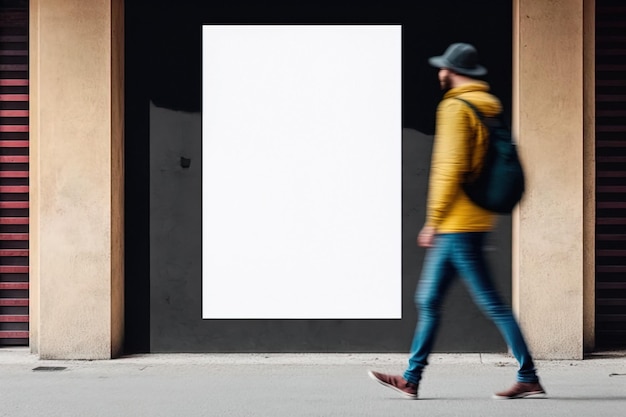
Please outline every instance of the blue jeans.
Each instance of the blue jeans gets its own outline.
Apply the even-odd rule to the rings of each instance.
[[[492,281],[485,259],[483,248],[487,233],[480,232],[460,233],[440,234],[435,237],[434,247],[428,249],[415,299],[419,314],[418,322],[412,344],[408,368],[404,374],[404,378],[411,383],[419,383],[435,340],[440,318],[440,310],[445,293],[457,272],[467,287],[474,301],[481,309],[496,325],[520,366],[516,379],[521,382],[537,382],[538,380],[532,359],[523,336],[509,306],[503,303]]]

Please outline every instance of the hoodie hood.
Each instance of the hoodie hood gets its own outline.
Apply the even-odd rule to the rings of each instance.
[[[444,96],[444,100],[447,99],[459,97],[469,101],[477,107],[484,116],[489,117],[493,117],[499,115],[502,111],[502,105],[498,98],[489,93],[490,87],[486,82],[476,81],[461,86],[455,87],[447,91]]]

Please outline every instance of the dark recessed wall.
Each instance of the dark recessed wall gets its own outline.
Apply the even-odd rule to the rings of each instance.
[[[441,97],[435,70],[427,65],[427,57],[441,54],[450,43],[462,41],[477,45],[483,64],[491,70],[487,80],[503,102],[506,114],[510,114],[512,21],[511,2],[498,0],[477,2],[458,1],[413,3],[397,2],[301,2],[291,6],[278,2],[234,1],[229,3],[186,1],[171,2],[126,0],[126,352],[298,351],[404,351],[408,349],[416,318],[413,296],[424,252],[415,246],[415,237],[424,219],[424,204],[436,105]],[[180,168],[180,156],[198,151],[201,145],[201,28],[203,24],[402,24],[403,33],[403,320],[201,320],[201,217],[200,161],[194,155],[190,169]],[[442,331],[436,348],[440,351],[504,351],[506,347],[495,329],[474,307],[463,289],[457,285],[452,290],[446,303]],[[494,236],[490,254],[498,284],[506,297],[510,299],[510,219],[503,218]],[[165,221],[170,228],[169,237],[160,228]]]

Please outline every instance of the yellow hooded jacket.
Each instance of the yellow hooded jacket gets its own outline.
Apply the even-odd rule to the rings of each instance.
[[[489,92],[489,84],[476,81],[449,90],[444,96],[437,109],[436,128],[429,183],[426,225],[434,227],[437,233],[478,232],[492,230],[495,220],[495,214],[474,204],[463,191],[461,185],[468,174],[480,170],[487,146],[487,130],[469,106],[455,97],[461,98],[474,104],[485,117],[495,116],[502,112],[500,101]]]

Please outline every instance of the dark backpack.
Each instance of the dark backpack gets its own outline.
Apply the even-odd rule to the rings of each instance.
[[[479,206],[490,211],[502,214],[509,214],[521,199],[525,189],[524,173],[511,132],[501,117],[484,117],[480,111],[469,101],[458,98],[457,99],[466,103],[475,113],[488,130],[488,145],[481,171],[475,175],[471,173],[461,187],[471,200]]]

